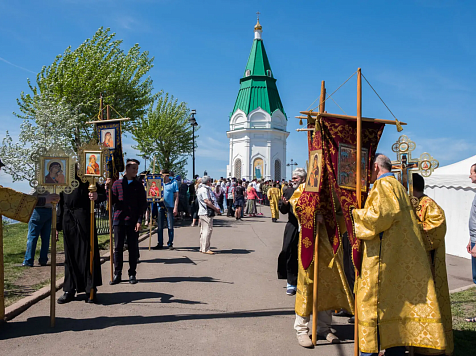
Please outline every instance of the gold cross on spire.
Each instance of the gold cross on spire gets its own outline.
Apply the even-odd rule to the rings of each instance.
[[[255,14],[257,14],[257,19],[259,20],[260,11],[259,13],[259,11]]]

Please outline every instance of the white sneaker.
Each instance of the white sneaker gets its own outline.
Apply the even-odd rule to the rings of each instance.
[[[306,348],[313,348],[314,346],[308,334],[297,334],[297,337],[299,345]]]

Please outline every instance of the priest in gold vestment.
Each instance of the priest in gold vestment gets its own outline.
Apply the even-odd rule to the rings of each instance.
[[[354,226],[356,237],[362,240],[363,251],[361,271],[357,283],[358,338],[361,356],[377,355],[379,350],[386,349],[386,355],[404,356],[406,346],[413,346],[444,351],[447,345],[444,329],[434,282],[417,219],[413,211],[408,194],[402,184],[396,180],[391,172],[391,161],[385,155],[377,154],[372,169],[372,179],[373,185],[363,209],[353,209]]]
[[[452,355],[454,347],[452,324],[452,318],[445,257],[445,245],[446,223],[445,214],[442,208],[437,205],[435,201],[424,194],[424,178],[418,174],[413,174],[413,195],[419,200],[416,209],[416,214],[419,221],[420,229],[430,265],[435,285],[440,310],[445,331],[446,343],[446,347],[445,351],[420,348],[416,349],[416,354],[427,355]]]
[[[343,270],[343,253],[341,248],[335,257],[325,227],[322,221],[322,216],[318,214],[317,219],[320,220],[318,225],[319,231],[318,236],[319,240],[318,251],[318,297],[317,334],[332,343],[340,343],[339,339],[334,333],[335,331],[330,327],[332,322],[332,311],[338,309],[345,309],[353,312],[354,299]],[[313,308],[314,260],[307,269],[304,269],[301,259],[301,245],[302,235],[300,232],[298,246],[298,273],[295,309],[296,316],[294,327],[296,331],[298,342],[302,347],[314,347],[308,335],[309,331],[308,325]],[[305,185],[303,182],[295,191],[289,201],[295,211],[296,205],[304,189]],[[343,232],[345,228],[345,222],[337,220]],[[299,215],[295,213],[300,225]]]
[[[276,183],[273,183],[272,188],[268,189],[267,194],[271,211],[272,219],[273,222],[276,222],[279,217],[279,215],[278,204],[281,198],[281,192]]]

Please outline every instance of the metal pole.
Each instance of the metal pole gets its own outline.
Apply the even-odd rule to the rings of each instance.
[[[193,175],[192,179],[196,178],[195,177],[195,142],[194,129],[195,125],[192,124],[193,136],[193,159],[192,157],[193,161]]]

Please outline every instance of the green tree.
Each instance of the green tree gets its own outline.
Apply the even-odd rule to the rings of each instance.
[[[174,171],[175,174],[186,175],[185,166],[188,157],[192,152],[193,147],[192,138],[192,129],[188,120],[189,116],[189,111],[185,102],[178,103],[178,100],[166,93],[160,92],[157,96],[155,101],[149,108],[147,115],[138,119],[132,132],[133,137],[137,144],[134,148],[139,150],[142,154],[151,157],[151,162],[155,156],[157,165],[162,169],[168,169]]]
[[[59,101],[64,99],[68,105],[77,109],[82,118],[77,127],[68,134],[77,147],[94,136],[93,126],[85,123],[97,117],[99,110],[99,98],[102,93],[104,100],[104,105],[112,105],[122,116],[132,118],[122,126],[127,131],[134,125],[134,121],[145,114],[148,106],[152,101],[152,81],[150,77],[144,77],[152,67],[154,58],[150,58],[147,51],[142,52],[137,43],[126,53],[120,48],[122,41],[114,39],[115,34],[101,27],[92,38],[85,41],[75,51],[68,47],[62,55],[58,55],[51,65],[43,67],[36,79],[35,87],[28,78],[28,84],[33,94],[21,93],[21,97],[17,100],[21,113],[18,117],[23,118],[30,116],[35,109],[34,104],[35,96],[46,91]]]
[[[84,120],[84,114],[79,114],[77,109],[70,106],[64,98],[59,100],[44,92],[43,94],[34,96],[31,104],[25,113],[20,128],[19,141],[15,143],[8,130],[0,148],[0,156],[5,164],[4,170],[13,177],[13,181],[32,180],[35,174],[35,166],[30,156],[40,147],[48,148],[53,146],[75,149],[75,144],[68,135]]]

